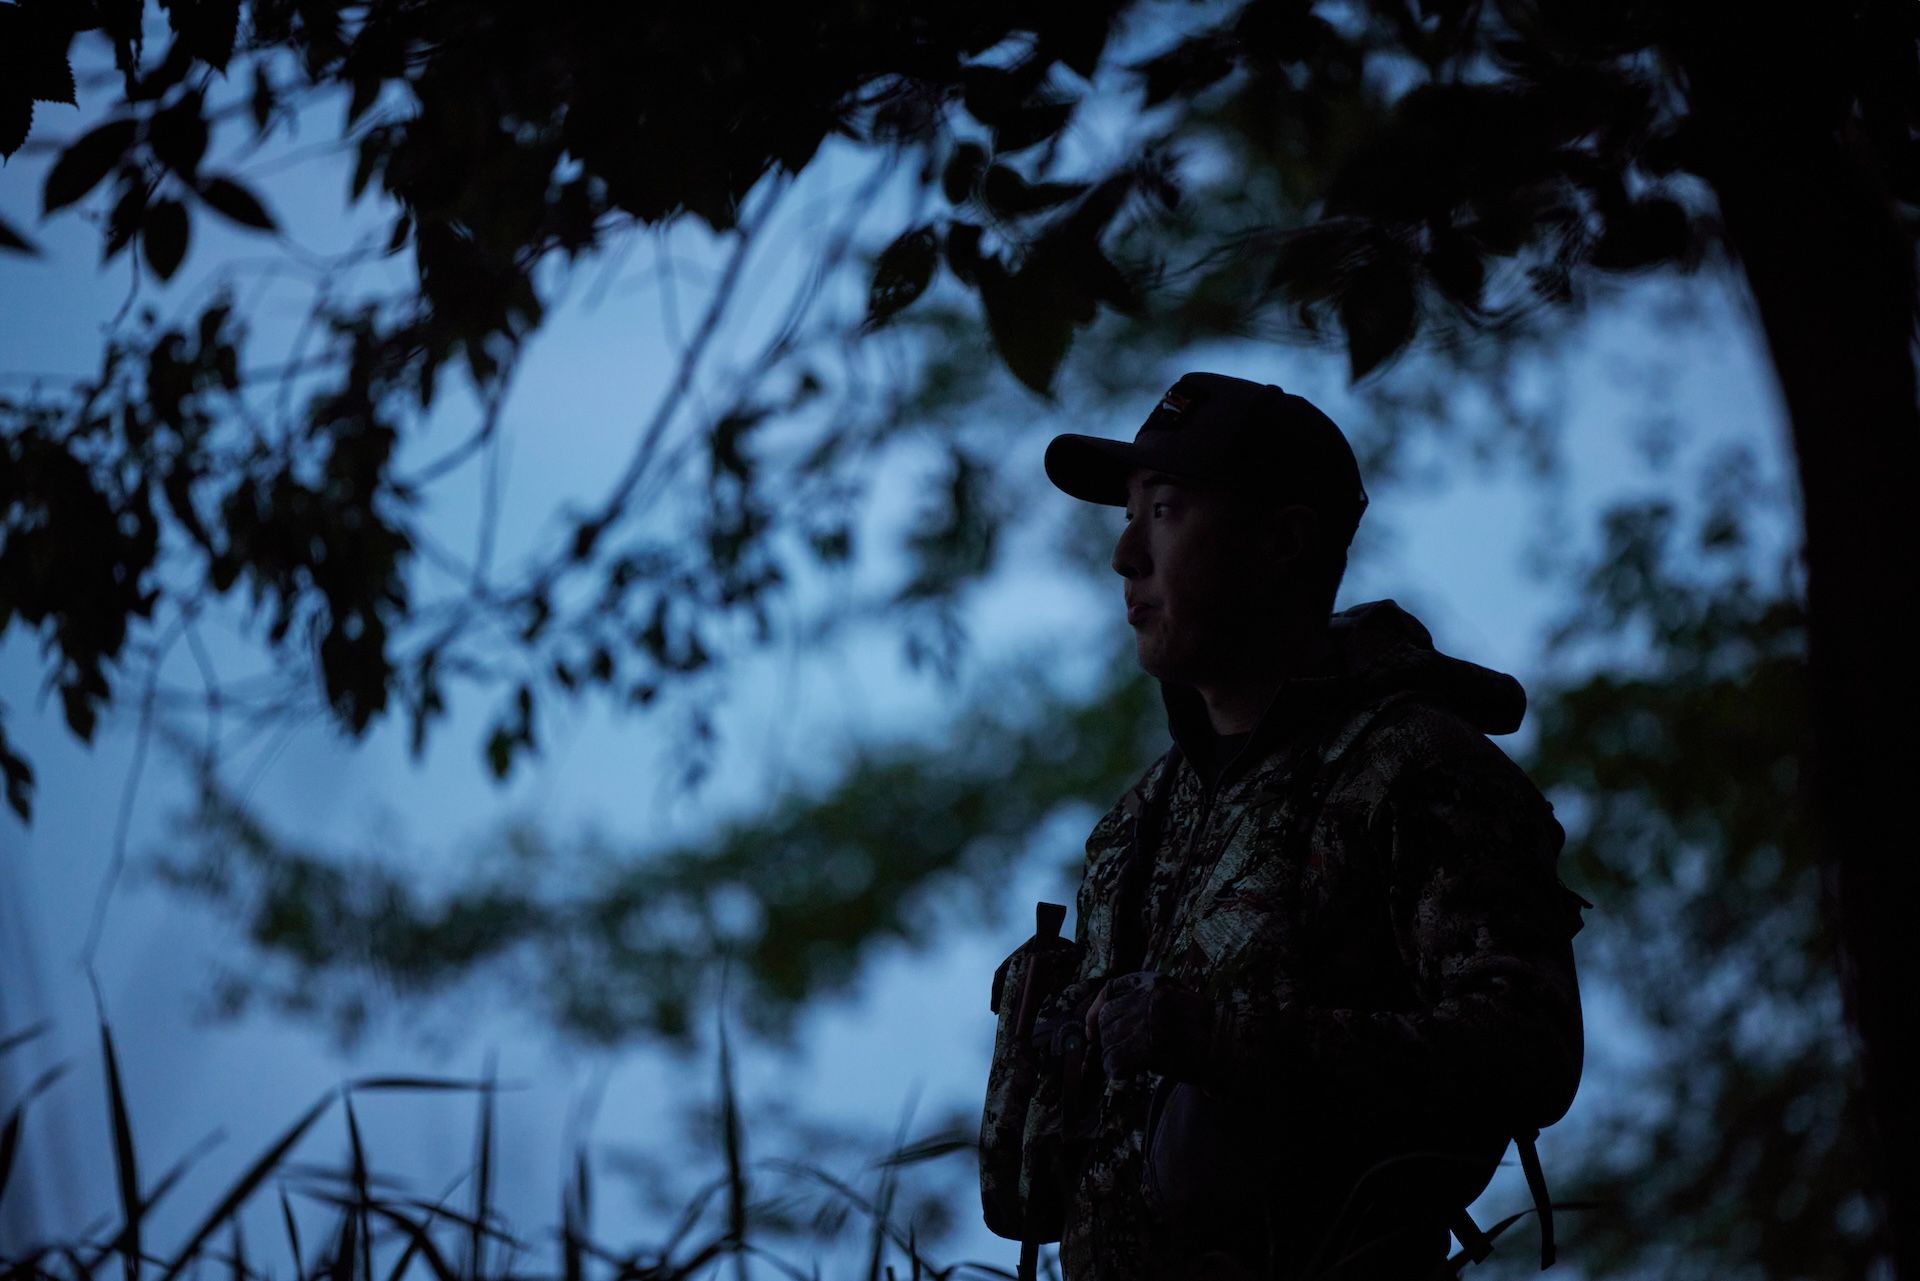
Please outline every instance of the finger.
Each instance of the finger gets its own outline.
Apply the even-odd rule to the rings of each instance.
[[[1103,1048],[1102,1063],[1109,1077],[1129,1076],[1145,1068],[1145,1042],[1138,1036],[1126,1035],[1114,1039]]]
[[[1107,987],[1103,985],[1087,1010],[1084,1020],[1085,1031],[1090,1040],[1098,1035],[1099,1025],[1107,997]]]

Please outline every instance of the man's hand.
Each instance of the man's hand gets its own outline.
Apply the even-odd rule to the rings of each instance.
[[[1103,1067],[1110,1081],[1150,1070],[1185,1079],[1191,1078],[1206,1055],[1212,1032],[1214,1011],[1210,1000],[1157,971],[1140,971],[1110,978],[1086,1014],[1087,1037],[1100,1046]]]

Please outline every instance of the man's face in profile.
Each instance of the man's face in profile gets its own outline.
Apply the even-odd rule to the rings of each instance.
[[[1110,562],[1124,580],[1128,623],[1135,631],[1137,659],[1147,674],[1172,683],[1192,684],[1243,671],[1262,620],[1263,575],[1272,573],[1272,560],[1263,560],[1252,524],[1235,519],[1237,498],[1219,485],[1138,469],[1129,477],[1125,524]]]

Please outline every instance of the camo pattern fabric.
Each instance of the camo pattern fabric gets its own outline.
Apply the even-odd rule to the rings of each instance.
[[[1097,823],[1087,841],[1071,977],[1041,1007],[1042,1023],[1061,1026],[1083,1013],[1106,978],[1136,969],[1160,970],[1211,1000],[1214,1028],[1191,1085],[1234,1151],[1224,1163],[1255,1207],[1212,1222],[1172,1221],[1143,1191],[1149,1110],[1173,1083],[1152,1072],[1103,1081],[1095,1051],[1076,1084],[1060,1061],[1043,1059],[1027,1114],[1022,1192],[1056,1179],[1060,1221],[1039,1226],[1042,1240],[1057,1240],[1066,1281],[1231,1277],[1399,1277],[1446,1256],[1446,1201],[1462,1207],[1486,1182],[1510,1135],[1558,1119],[1577,1088],[1583,1045],[1570,939],[1579,915],[1554,870],[1564,832],[1526,775],[1444,698],[1378,689],[1356,706],[1350,683],[1301,681],[1282,688],[1288,731],[1267,736],[1213,788],[1189,759],[1164,756]],[[1137,960],[1117,953],[1130,928],[1122,885],[1146,799],[1164,785],[1171,789],[1139,909]]]

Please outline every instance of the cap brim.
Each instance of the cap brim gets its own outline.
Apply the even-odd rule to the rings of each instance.
[[[1128,482],[1134,470],[1153,469],[1176,473],[1190,469],[1177,464],[1170,451],[1163,451],[1147,444],[1075,434],[1063,434],[1050,441],[1042,462],[1049,480],[1060,490],[1079,500],[1114,506],[1126,506]]]

